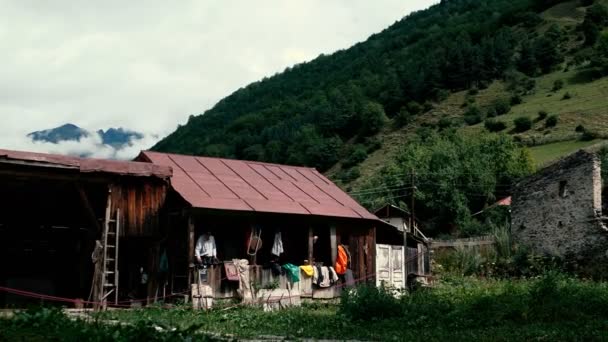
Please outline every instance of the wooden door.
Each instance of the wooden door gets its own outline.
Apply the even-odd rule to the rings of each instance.
[[[379,286],[383,285],[386,286],[400,289],[404,287],[404,250],[403,246],[396,246],[377,244],[376,247],[376,285]]]

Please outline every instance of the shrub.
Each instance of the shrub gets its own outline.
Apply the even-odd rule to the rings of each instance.
[[[369,137],[364,140],[365,147],[366,145],[366,150],[368,154],[373,152],[376,151],[382,147],[382,141],[380,138],[376,137]]]
[[[560,79],[555,81],[554,82],[553,86],[552,91],[555,91],[554,92],[562,89],[564,85],[564,84],[563,80]]]
[[[399,112],[395,118],[395,123],[398,128],[400,128],[406,126],[412,122],[414,118],[414,116],[406,109],[408,108],[403,107]]]
[[[523,101],[521,96],[517,94],[511,97],[510,102],[511,106],[517,105],[522,103]]]
[[[468,95],[474,96],[478,94],[479,93],[479,89],[475,87],[474,87],[470,89],[469,88]]]
[[[572,98],[572,95],[568,92],[567,92],[563,95],[562,100],[568,100]]]
[[[420,114],[423,110],[425,108],[418,103],[414,101],[412,101],[407,104],[407,108],[409,112],[415,115]]]
[[[558,121],[558,116],[556,115],[552,115],[548,117],[547,118],[545,122],[545,127],[550,128],[550,127],[554,127],[557,125]]]
[[[540,121],[545,120],[543,119],[547,118],[548,114],[546,111],[542,110],[538,112],[538,116],[536,120],[537,122]]]
[[[583,132],[583,133],[580,138],[581,141],[589,141],[593,140],[597,138],[597,134],[595,133],[585,129]]]
[[[359,321],[379,320],[398,316],[402,313],[400,302],[394,295],[394,293],[391,289],[383,287],[377,287],[373,285],[363,285],[356,288],[342,291],[339,310],[341,314],[352,320]]]
[[[514,131],[518,133],[524,132],[529,130],[532,126],[532,121],[530,118],[526,117],[518,117],[520,118],[516,118],[513,122],[515,126]]]
[[[500,115],[507,114],[511,109],[510,105],[508,100],[503,99],[498,99],[493,102],[492,106],[498,115]]]
[[[578,133],[585,132],[585,127],[583,125],[579,124],[575,129],[575,132],[580,132]]]
[[[486,119],[484,123],[484,127],[490,132],[498,132],[503,130],[506,128],[506,124],[504,122],[492,119]]]
[[[446,117],[442,117],[437,123],[437,125],[439,128],[440,129],[446,129],[452,126],[453,124],[453,120],[450,118]]]
[[[474,125],[481,122],[483,120],[481,111],[480,111],[478,107],[475,106],[471,106],[467,111],[464,116],[464,118],[465,122],[469,125]]]
[[[488,108],[486,113],[486,117],[492,118],[497,116],[498,115],[494,107],[489,107],[491,108]]]
[[[343,163],[343,167],[348,168],[357,165],[363,161],[367,158],[367,151],[365,147],[361,145],[356,145],[353,150],[347,157],[344,161]]]

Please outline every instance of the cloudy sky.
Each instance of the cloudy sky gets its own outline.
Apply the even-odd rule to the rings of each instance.
[[[65,153],[84,147],[71,144],[56,146],[29,143],[25,137],[28,132],[54,127],[69,122],[90,130],[121,126],[146,133],[148,137],[125,153],[125,157],[153,144],[156,136],[161,137],[171,132],[190,115],[201,113],[235,90],[261,78],[281,71],[288,66],[310,60],[322,53],[327,53],[346,48],[385,28],[411,11],[426,8],[438,0],[233,0],[125,1],[111,0],[99,1],[63,0],[46,1],[32,0],[0,0],[0,43],[2,47],[0,58],[0,148],[23,149]],[[93,139],[86,148],[99,144]],[[98,156],[107,156],[108,151],[101,151]]]

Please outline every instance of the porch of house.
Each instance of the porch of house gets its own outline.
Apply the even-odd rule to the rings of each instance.
[[[338,297],[345,284],[343,278],[327,287],[322,287],[313,283],[313,278],[300,269],[298,281],[294,281],[286,274],[280,272],[282,265],[292,264],[298,267],[304,265],[334,267],[339,245],[345,246],[351,254],[350,268],[355,279],[360,282],[375,281],[375,229],[372,222],[283,214],[197,210],[192,210],[189,215],[173,217],[170,236],[166,245],[170,267],[170,275],[160,292],[174,294],[189,293],[192,284],[207,284],[212,290],[212,297],[216,299],[226,299],[239,297],[239,280],[230,280],[225,265],[230,264],[235,260],[248,260],[249,283],[253,289],[286,289],[292,296],[315,299],[330,299]],[[214,237],[217,249],[218,264],[209,266],[199,273],[200,279],[193,267],[195,263],[194,252],[196,241],[204,233],[208,233]],[[280,231],[284,252],[278,257],[272,254],[275,235]],[[249,246],[248,242],[252,236],[258,236],[261,241],[259,249],[254,254],[249,250],[256,246],[255,242]]]

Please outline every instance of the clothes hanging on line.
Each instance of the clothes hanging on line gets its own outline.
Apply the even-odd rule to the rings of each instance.
[[[335,270],[337,274],[342,275],[344,274],[349,266],[350,262],[350,256],[345,246],[339,244],[338,249],[338,253],[335,264]]]
[[[198,238],[195,249],[195,257],[217,257],[217,251],[215,239],[212,235],[204,234]]]
[[[333,267],[321,266],[317,266],[313,268],[313,284],[314,284],[322,288],[326,288],[331,286],[335,284],[339,279]]]
[[[305,275],[309,277],[313,277],[314,273],[314,267],[310,265],[304,265],[300,266],[300,268],[304,273]]]
[[[285,269],[286,273],[289,277],[289,279],[293,282],[299,282],[299,268],[295,265],[289,263],[284,265],[283,264],[283,269]]]
[[[281,233],[282,232],[278,231],[275,234],[273,246],[271,252],[274,255],[278,257],[283,253],[284,253],[284,251]]]

